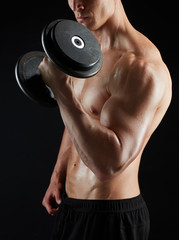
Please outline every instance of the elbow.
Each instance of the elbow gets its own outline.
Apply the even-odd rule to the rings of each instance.
[[[110,181],[111,180],[120,174],[125,166],[124,153],[123,155],[122,147],[121,143],[119,139],[116,135],[117,134],[112,134],[110,141],[109,148],[103,157],[103,161],[101,164],[100,168],[96,169],[96,174],[95,174],[99,181],[104,182]]]
[[[112,178],[113,180],[113,176],[109,174],[101,173],[97,173],[99,174],[95,174],[97,178],[100,182],[107,182],[111,180]]]
[[[108,169],[106,169],[103,171],[99,171],[95,173],[96,176],[98,180],[102,182],[106,182],[111,180],[115,178],[121,174],[127,167],[131,162],[129,161],[124,161],[126,162],[122,161],[116,160],[116,162],[115,166],[111,165]]]
[[[125,156],[124,158],[124,154],[121,153],[123,152],[117,152],[119,153],[115,155],[117,156],[113,156],[106,161],[106,165],[103,169],[101,168],[100,170],[96,171],[96,174],[95,174],[99,181],[104,182],[110,181],[111,180],[119,176],[130,164],[130,163],[134,160]]]
[[[110,181],[118,176],[135,160],[138,155],[139,151],[137,148],[132,148],[132,149],[125,145],[124,143],[122,144],[119,138],[114,134],[113,133],[109,147],[103,156],[103,158],[100,167],[98,166],[95,176],[102,182]]]
[[[116,177],[124,170],[126,163],[126,157],[124,153],[123,147],[121,142],[117,135],[116,135],[112,130],[108,136],[108,140],[106,144],[105,145],[104,151],[101,152],[101,150],[96,152],[95,151],[93,155],[90,155],[92,164],[90,168],[91,170],[95,175],[97,179],[101,182],[106,182],[111,180]]]
[[[101,171],[95,174],[97,178],[100,182],[107,182],[115,178],[116,177],[122,172],[122,168],[118,167],[120,168],[113,170],[111,170],[111,168],[107,171],[108,170],[104,171]]]
[[[109,158],[108,168],[107,165],[103,170],[101,169],[95,172],[95,174],[97,178],[100,182],[105,182],[110,181],[118,176],[122,173],[125,168],[125,164],[123,164],[118,160],[120,159],[116,159],[115,166],[114,163],[114,159],[111,159],[111,162]]]

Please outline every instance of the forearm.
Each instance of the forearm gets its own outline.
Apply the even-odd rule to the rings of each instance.
[[[65,125],[68,131],[72,141],[76,148],[81,159],[85,164],[86,166],[90,168],[99,179],[104,179],[110,177],[113,173],[119,166],[118,161],[119,157],[120,145],[119,141],[117,137],[113,131],[105,127],[101,124],[99,120],[96,120],[92,118],[83,110],[82,106],[77,99],[73,99],[73,101],[66,107],[60,103],[59,105],[62,117]]]
[[[57,181],[64,182],[66,178],[66,174],[68,161],[72,143],[70,139],[69,135],[66,129],[65,129],[63,134],[63,138],[62,139],[60,148],[56,163],[51,177],[51,181]]]

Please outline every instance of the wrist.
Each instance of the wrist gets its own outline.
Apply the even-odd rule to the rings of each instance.
[[[51,85],[53,93],[58,104],[59,105],[66,105],[70,104],[71,100],[72,102],[73,94],[73,89],[72,84],[71,77],[66,75],[66,77],[65,75],[63,81],[60,81],[56,84],[52,86]]]
[[[66,178],[66,173],[61,171],[58,171],[54,170],[53,174],[52,174],[50,182],[53,182],[54,184],[54,182],[58,184],[60,183],[64,183],[64,182]]]

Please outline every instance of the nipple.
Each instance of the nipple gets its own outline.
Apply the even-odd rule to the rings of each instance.
[[[98,115],[98,111],[92,106],[90,108],[91,113],[95,115]]]

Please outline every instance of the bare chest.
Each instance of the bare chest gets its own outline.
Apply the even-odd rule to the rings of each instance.
[[[112,70],[114,67],[116,59],[118,59],[119,55],[120,54],[116,54],[112,56],[107,53],[108,54],[103,54],[103,64],[102,68],[99,73],[95,76],[87,79],[81,79],[73,78],[74,93],[82,105],[84,109],[86,112],[94,117],[99,119],[101,111],[104,105],[104,104],[110,96],[109,89],[109,83],[111,79],[112,78],[113,78]]]
[[[82,105],[85,111],[89,114],[96,118],[99,118],[101,111],[102,107],[109,97],[109,94],[107,90],[107,83],[105,83],[104,79],[100,79],[102,78],[96,76],[89,79],[73,79],[73,81],[74,91],[75,95]]]

